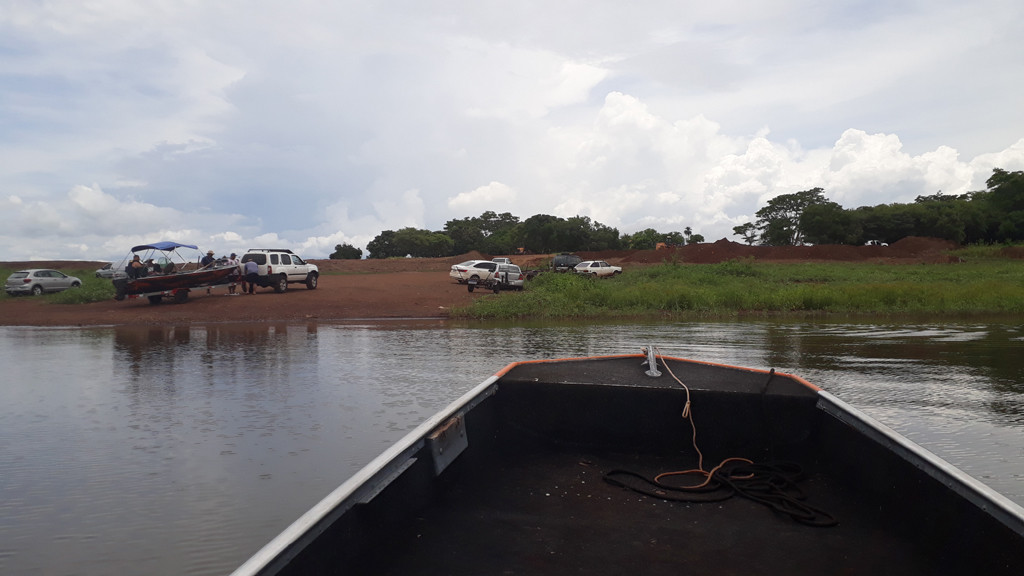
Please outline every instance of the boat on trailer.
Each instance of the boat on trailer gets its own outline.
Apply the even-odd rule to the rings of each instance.
[[[234,576],[310,574],[569,574],[902,574],[1024,574],[1024,509],[838,398],[794,375],[662,356],[650,346],[642,354],[514,363],[504,368],[396,443],[312,508],[235,571]]]
[[[168,241],[134,246],[118,268],[112,280],[115,288],[115,300],[120,300],[146,297],[151,304],[159,304],[165,298],[173,298],[175,302],[185,302],[191,290],[199,288],[207,288],[240,282],[240,271],[237,265],[229,265],[222,261],[217,261],[205,267],[200,265],[197,258],[194,263],[182,254],[182,248],[198,251],[198,246]],[[135,255],[139,255],[140,262],[155,261],[156,266],[146,269],[138,275],[133,275],[129,269],[131,261]]]

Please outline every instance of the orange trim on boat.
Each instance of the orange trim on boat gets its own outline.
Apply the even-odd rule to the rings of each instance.
[[[495,373],[494,378],[499,379],[516,367],[522,365],[559,362],[625,358],[631,358],[646,359],[646,354],[632,354],[610,355],[599,356],[528,360],[518,361],[509,364]],[[672,360],[685,363],[698,364],[768,374],[770,370],[744,367],[720,363],[703,361],[669,356],[658,355],[659,358]],[[776,371],[776,374],[790,378],[816,392],[823,389],[813,384],[799,376],[788,373]]]

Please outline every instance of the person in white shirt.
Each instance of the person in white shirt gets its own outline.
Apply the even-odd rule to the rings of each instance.
[[[239,278],[243,278],[243,270],[239,262],[235,253],[231,253],[229,258],[227,259],[226,264],[232,266],[237,266],[239,269],[237,277]],[[229,295],[236,295],[236,282],[232,281],[229,285]]]

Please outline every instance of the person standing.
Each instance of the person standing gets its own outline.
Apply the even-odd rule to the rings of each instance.
[[[231,253],[226,263],[227,265],[231,266],[235,266],[239,268],[237,276],[242,277],[243,271],[237,258],[236,253]],[[232,281],[229,285],[229,295],[236,295],[236,285],[235,278],[232,278]],[[244,291],[244,284],[243,289]]]
[[[248,258],[244,262],[245,279],[248,285],[248,294],[254,294],[254,290],[256,283],[258,280],[258,265],[252,258]],[[247,287],[243,284],[243,293]]]

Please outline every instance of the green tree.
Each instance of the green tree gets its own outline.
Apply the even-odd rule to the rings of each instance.
[[[688,226],[681,235],[678,231],[670,232],[662,235],[661,242],[663,242],[669,246],[681,246],[690,243],[693,236],[692,231]]]
[[[367,248],[370,258],[383,259],[397,256],[397,250],[393,244],[396,233],[390,229],[383,231],[367,244]]]
[[[478,219],[484,239],[479,249],[487,253],[501,253],[505,254],[512,253],[517,249],[515,232],[520,219],[508,212],[498,214],[492,211],[485,211]]]
[[[636,250],[645,250],[654,249],[659,241],[661,243],[663,235],[653,228],[648,228],[637,232],[632,235],[629,248]]]
[[[610,227],[597,222],[593,222],[590,236],[591,242],[590,250],[613,250],[621,248],[621,244],[619,232],[616,228]]]
[[[820,188],[777,197],[756,213],[759,220],[732,228],[735,235],[743,236],[748,245],[757,241],[769,245],[781,245],[800,242],[859,244],[869,241],[879,241],[891,244],[907,236],[926,236],[946,239],[960,243],[1024,241],[1024,172],[1010,172],[997,168],[987,181],[988,189],[955,196],[939,193],[918,197],[910,204],[895,203],[844,210],[837,204],[826,200]]]
[[[408,227],[397,231],[393,240],[395,256],[430,257],[441,257],[450,255],[454,246],[452,239],[444,233]]]
[[[809,205],[800,216],[800,227],[803,231],[805,241],[814,244],[848,244],[857,245],[863,243],[863,232],[858,219],[853,211],[844,210],[838,203],[827,201],[822,203]]]
[[[335,252],[329,255],[329,259],[362,259],[362,249],[358,248],[346,243],[335,246]]]
[[[416,257],[441,257],[451,255],[454,244],[451,238],[445,233],[407,227],[397,231],[385,230],[366,245],[371,258],[385,258],[409,256]]]
[[[739,236],[749,245],[753,245],[758,239],[758,232],[755,224],[751,222],[746,222],[748,223],[733,227],[733,234]]]
[[[469,217],[458,220],[450,220],[446,222],[444,228],[445,232],[452,240],[454,253],[461,254],[474,250],[478,250],[482,249],[485,238],[482,228],[478,219]]]
[[[1004,216],[1000,221],[995,237],[998,241],[1009,242],[1024,240],[1024,211],[1016,211]]]
[[[947,239],[961,244],[966,236],[964,217],[967,213],[965,200],[958,196],[944,195],[940,192],[934,195],[917,197],[911,209],[915,217],[914,235]]]
[[[860,207],[855,210],[856,215],[860,222],[864,241],[875,240],[891,244],[900,239],[913,234],[915,217],[907,204],[895,204],[881,205],[870,207]]]
[[[986,190],[970,192],[961,195],[965,236],[963,242],[967,244],[988,243],[999,242],[997,238],[999,225],[1004,213],[994,206],[991,201],[991,191]]]
[[[481,228],[485,235],[489,236],[507,229],[515,227],[519,222],[519,218],[508,212],[497,214],[492,211],[485,211],[479,218],[481,224]]]
[[[592,223],[589,217],[577,215],[573,217],[566,219],[558,234],[561,250],[568,251],[593,250],[592,240],[591,236],[593,229]]]
[[[1024,172],[1020,171],[1010,172],[1000,168],[995,168],[992,175],[986,182],[988,188],[991,193],[991,202],[998,208],[1007,212],[1024,211]]]
[[[994,240],[1003,242],[1024,241],[1024,172],[1019,171],[1009,172],[997,167],[986,183],[989,191],[989,202],[996,213],[1000,214],[994,227]]]
[[[486,237],[484,242],[482,251],[491,254],[511,254],[516,253],[521,246],[519,238],[519,225],[514,226],[502,229]]]
[[[756,213],[758,219],[755,224],[760,233],[760,240],[762,244],[779,246],[786,245],[798,245],[804,243],[804,235],[800,225],[800,217],[809,206],[823,203],[827,201],[821,188],[814,188],[809,190],[778,196],[768,201],[768,204]]]
[[[553,215],[539,214],[526,219],[521,225],[521,244],[528,252],[539,253],[552,252],[564,250],[559,241],[559,231],[564,220]]]
[[[457,220],[449,220],[444,227],[444,231],[453,241],[453,253],[463,253],[475,250],[490,253],[509,253],[517,249],[516,229],[519,223],[519,218],[507,212],[500,214],[490,211],[486,211],[478,217],[468,217]]]

